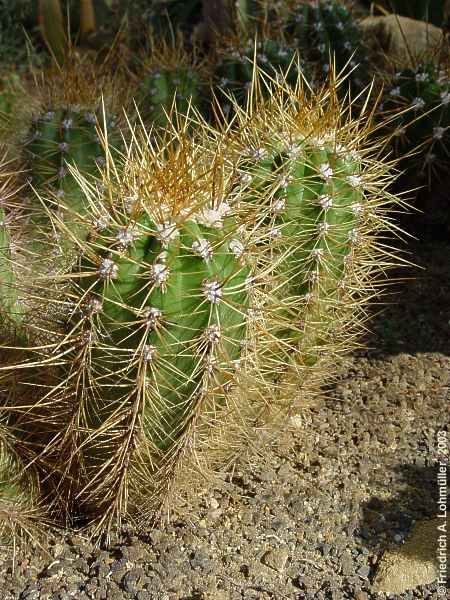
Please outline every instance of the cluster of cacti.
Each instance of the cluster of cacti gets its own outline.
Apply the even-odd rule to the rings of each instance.
[[[216,132],[205,123],[198,134],[191,136],[189,119],[168,133],[154,136],[132,124],[132,139],[122,157],[107,149],[102,173],[89,169],[98,148],[83,144],[71,159],[85,172],[72,178],[70,194],[51,193],[38,181],[39,202],[22,203],[23,189],[6,201],[1,257],[3,287],[9,288],[0,310],[6,351],[2,371],[2,401],[11,436],[26,449],[28,460],[44,482],[41,493],[52,500],[54,513],[70,522],[95,522],[97,532],[107,531],[124,518],[147,524],[185,477],[192,488],[196,470],[216,469],[226,454],[236,452],[255,424],[285,418],[293,407],[294,391],[307,385],[309,373],[320,373],[336,353],[347,351],[358,328],[360,305],[372,291],[383,262],[374,234],[390,226],[385,211],[389,165],[371,158],[370,125],[344,118],[333,91],[307,100],[299,83],[295,91],[265,77],[258,88],[273,87],[266,102],[255,86],[254,103],[247,113],[238,110],[234,129]],[[36,140],[34,169],[45,171],[42,181],[47,182],[47,165],[58,168],[59,152],[46,152],[66,142],[61,113],[39,123],[46,133]],[[22,206],[24,225],[16,235],[8,225],[17,206]],[[90,122],[79,112],[80,135],[90,133]]]
[[[450,77],[430,61],[417,66],[416,69],[405,69],[395,73],[386,91],[383,104],[384,109],[395,113],[393,140],[395,152],[401,160],[401,166],[422,177],[426,177],[428,185],[431,185],[432,175],[441,176],[450,165]]]
[[[314,2],[303,2],[296,4],[283,23],[284,30],[293,37],[302,55],[313,66],[312,85],[321,84],[327,77],[331,70],[338,74],[342,72],[349,73],[348,82],[355,93],[360,91],[367,80],[367,56],[364,48],[361,31],[350,11],[341,2],[334,0],[322,0]]]

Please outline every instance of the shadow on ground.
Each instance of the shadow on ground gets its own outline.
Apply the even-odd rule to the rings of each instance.
[[[394,470],[400,480],[401,492],[387,500],[383,500],[376,496],[371,497],[368,501],[362,504],[362,513],[359,529],[363,544],[373,552],[379,553],[393,544],[402,543],[409,532],[414,521],[432,518],[436,517],[437,495],[438,491],[437,480],[437,465],[423,467],[403,464],[397,466]]]
[[[369,325],[372,333],[363,342],[377,354],[384,355],[405,352],[411,354],[426,352],[438,352],[450,356],[450,240],[436,242],[432,241],[416,242],[408,244],[406,258],[418,267],[402,267],[390,273],[390,277],[399,279],[389,287],[388,293],[372,306],[372,312],[377,315]]]

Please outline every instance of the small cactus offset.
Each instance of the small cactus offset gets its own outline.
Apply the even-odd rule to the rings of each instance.
[[[205,61],[196,59],[196,52],[189,53],[183,49],[182,39],[179,35],[176,46],[167,42],[162,42],[158,45],[153,44],[149,57],[143,59],[140,70],[137,94],[137,101],[140,113],[147,122],[164,129],[168,124],[168,115],[178,113],[187,114],[191,106],[201,111],[207,111],[208,85],[208,71]]]
[[[11,156],[21,158],[35,188],[40,190],[46,187],[59,196],[72,193],[76,196],[76,186],[70,174],[69,165],[77,165],[80,171],[92,174],[98,173],[98,169],[105,161],[100,133],[106,124],[110,136],[114,137],[114,147],[118,144],[119,136],[115,130],[113,116],[120,107],[127,105],[128,91],[121,83],[121,70],[111,77],[108,63],[96,64],[87,57],[79,58],[72,49],[63,68],[56,66],[35,75],[35,85],[30,91],[31,101],[18,106],[9,118],[4,131],[5,143],[11,147]],[[77,205],[77,199],[73,197],[74,209]],[[105,122],[104,113],[109,116]]]
[[[401,159],[400,165],[426,180],[430,187],[434,176],[442,176],[450,163],[450,78],[445,71],[440,71],[437,65],[427,61],[413,69],[408,68],[395,73],[385,94],[383,108],[398,114],[394,122],[395,129],[393,139],[395,152]],[[413,150],[416,154],[408,155]]]
[[[358,26],[347,7],[337,0],[320,0],[312,2],[302,2],[295,5],[284,24],[286,31],[294,37],[299,49],[304,57],[311,65],[314,70],[312,85],[316,83],[320,85],[326,78],[331,69],[336,73],[352,71],[349,76],[345,87],[350,85],[353,92],[360,92],[366,80],[366,69],[367,57],[363,46],[362,35]]]
[[[249,39],[245,44],[238,43],[230,44],[223,48],[218,49],[219,58],[215,70],[214,77],[215,85],[223,112],[227,115],[232,108],[232,98],[242,107],[246,105],[254,78],[254,60],[260,71],[270,78],[277,80],[283,74],[287,79],[289,83],[293,83],[297,80],[298,74],[295,51],[284,43],[271,39],[265,39],[258,41]]]
[[[69,165],[75,165],[80,172],[93,175],[98,174],[98,168],[105,164],[105,159],[102,143],[99,137],[97,127],[103,120],[101,112],[84,109],[77,105],[73,106],[69,105],[63,108],[50,109],[34,118],[30,139],[25,148],[25,154],[32,179],[32,185],[41,190],[45,186],[51,187],[58,197],[68,196],[71,208],[76,212],[80,211],[83,200],[78,184],[69,171]],[[109,131],[109,135],[113,135],[115,123],[110,117],[105,123]]]

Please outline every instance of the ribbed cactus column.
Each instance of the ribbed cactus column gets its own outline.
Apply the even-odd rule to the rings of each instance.
[[[170,214],[158,222],[153,214],[143,211],[140,217],[113,213],[114,223],[95,237],[92,245],[85,246],[79,283],[81,299],[88,294],[86,314],[95,319],[95,331],[109,331],[107,344],[97,344],[93,350],[98,371],[102,372],[103,406],[97,411],[98,426],[114,411],[113,397],[119,406],[126,396],[131,402],[136,395],[144,394],[144,431],[150,443],[163,450],[171,448],[186,427],[185,420],[202,394],[208,392],[211,385],[220,387],[230,375],[227,371],[240,354],[240,342],[245,338],[245,313],[248,302],[246,285],[249,269],[235,257],[229,237],[233,232],[233,218],[224,216],[222,225],[220,209],[214,217],[221,221],[211,222],[208,214],[170,220]],[[120,361],[124,361],[124,373],[117,375],[115,369]]]
[[[65,203],[74,212],[83,211],[85,200],[78,183],[70,173],[68,165],[75,166],[82,173],[89,175],[97,175],[100,167],[105,164],[104,150],[97,132],[97,123],[102,129],[103,125],[102,114],[69,106],[65,108],[57,108],[43,113],[36,117],[31,134],[31,138],[25,148],[25,154],[29,161],[32,185],[39,191],[46,187],[54,191],[58,198],[66,198]],[[117,136],[114,136],[114,120],[108,119],[105,124],[110,136],[117,142]],[[113,147],[113,139],[110,146]]]
[[[271,215],[266,224],[273,237],[272,246],[281,255],[286,254],[279,268],[288,282],[286,288],[294,302],[287,311],[293,323],[299,324],[297,329],[290,327],[280,336],[287,335],[291,341],[298,340],[304,347],[303,362],[312,364],[319,358],[314,348],[325,340],[327,329],[337,326],[332,306],[339,303],[340,288],[344,287],[346,274],[351,264],[353,250],[362,240],[360,225],[367,203],[364,195],[360,156],[348,147],[341,146],[331,134],[320,137],[297,135],[290,141],[281,142],[273,130],[273,142],[267,142],[262,146],[250,149],[250,156],[243,156],[239,168],[245,187],[244,193],[266,202]],[[311,335],[316,339],[311,345]]]

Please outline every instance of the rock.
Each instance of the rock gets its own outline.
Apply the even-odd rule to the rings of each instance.
[[[279,548],[279,549],[267,551],[263,556],[261,560],[262,563],[267,566],[278,572],[282,572],[285,567],[289,557],[289,552],[287,548]]]
[[[196,550],[191,556],[189,560],[191,568],[195,570],[198,569],[202,571],[207,573],[211,572],[212,568],[212,564],[210,559],[204,551],[200,550]]]
[[[386,551],[378,563],[378,567],[372,587],[373,591],[395,594],[401,594],[407,590],[415,588],[420,585],[430,584],[438,578],[437,547],[437,539],[440,533],[437,527],[443,523],[439,518],[416,523],[410,537],[403,546]]]
[[[402,67],[408,66],[415,67],[415,62],[426,52],[440,51],[444,52],[444,35],[442,29],[431,24],[406,17],[393,14],[386,16],[371,16],[361,20],[360,24],[363,30],[365,39],[375,52],[381,52],[388,56],[390,60]]]
[[[352,556],[350,554],[347,550],[342,555],[341,560],[341,564],[342,574],[345,576],[349,576],[354,575],[355,571],[355,568]]]
[[[370,567],[366,565],[364,565],[357,570],[357,574],[362,578],[364,579],[368,578],[368,577],[370,573]]]

